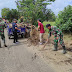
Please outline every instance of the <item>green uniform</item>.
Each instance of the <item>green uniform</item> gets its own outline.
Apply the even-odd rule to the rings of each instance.
[[[4,42],[5,45],[5,40],[4,29],[5,25],[4,21],[1,21],[0,24],[0,34],[1,38]]]
[[[54,35],[54,51],[57,51],[58,45],[58,41],[60,44],[63,48],[63,54],[67,53],[66,52],[66,50],[65,45],[63,39],[63,34],[61,30],[55,26],[51,26],[51,30],[50,28],[48,37],[49,38],[52,36],[50,35]],[[58,36],[58,40],[57,38]]]
[[[55,26],[51,26],[51,31],[50,29],[48,37],[49,39],[51,35],[54,35],[54,45],[58,45],[58,41],[59,42],[61,46],[65,46],[63,39],[63,34],[61,30]],[[58,36],[59,39],[58,40],[56,39]]]

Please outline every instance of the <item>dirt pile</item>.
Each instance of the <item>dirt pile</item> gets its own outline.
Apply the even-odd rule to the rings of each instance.
[[[12,28],[12,24],[9,24],[9,28]]]
[[[65,41],[65,45],[67,49],[67,50],[72,52],[72,41],[67,41],[66,43]]]
[[[27,40],[29,41],[31,45],[37,45],[39,42],[39,31],[36,30],[38,29],[34,26],[32,26],[30,34],[30,38]]]

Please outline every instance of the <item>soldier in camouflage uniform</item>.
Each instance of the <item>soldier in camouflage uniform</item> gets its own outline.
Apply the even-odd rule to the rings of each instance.
[[[1,17],[0,20],[0,34],[1,38],[4,42],[4,46],[7,47],[6,43],[5,42],[5,38],[4,31],[5,23],[2,19]],[[1,43],[0,46],[1,48]]]
[[[67,53],[66,52],[65,44],[64,43],[63,38],[63,34],[61,30],[55,26],[50,26],[52,25],[48,24],[46,26],[49,30],[48,40],[51,36],[52,35],[54,35],[54,51],[57,51],[58,45],[58,41],[63,48],[63,54]]]

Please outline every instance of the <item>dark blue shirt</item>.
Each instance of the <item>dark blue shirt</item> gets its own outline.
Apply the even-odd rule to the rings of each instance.
[[[12,24],[12,28],[13,32],[18,31],[14,28],[17,27],[17,24],[13,22]]]

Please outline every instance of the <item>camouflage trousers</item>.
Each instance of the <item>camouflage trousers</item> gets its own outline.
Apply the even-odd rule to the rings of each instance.
[[[5,45],[5,35],[3,34],[0,35],[1,37],[1,38],[4,42]]]
[[[62,47],[65,46],[63,39],[63,34],[60,34],[59,39],[57,40],[56,38],[58,37],[54,37],[54,45],[57,45],[58,47],[58,42],[59,42]]]

